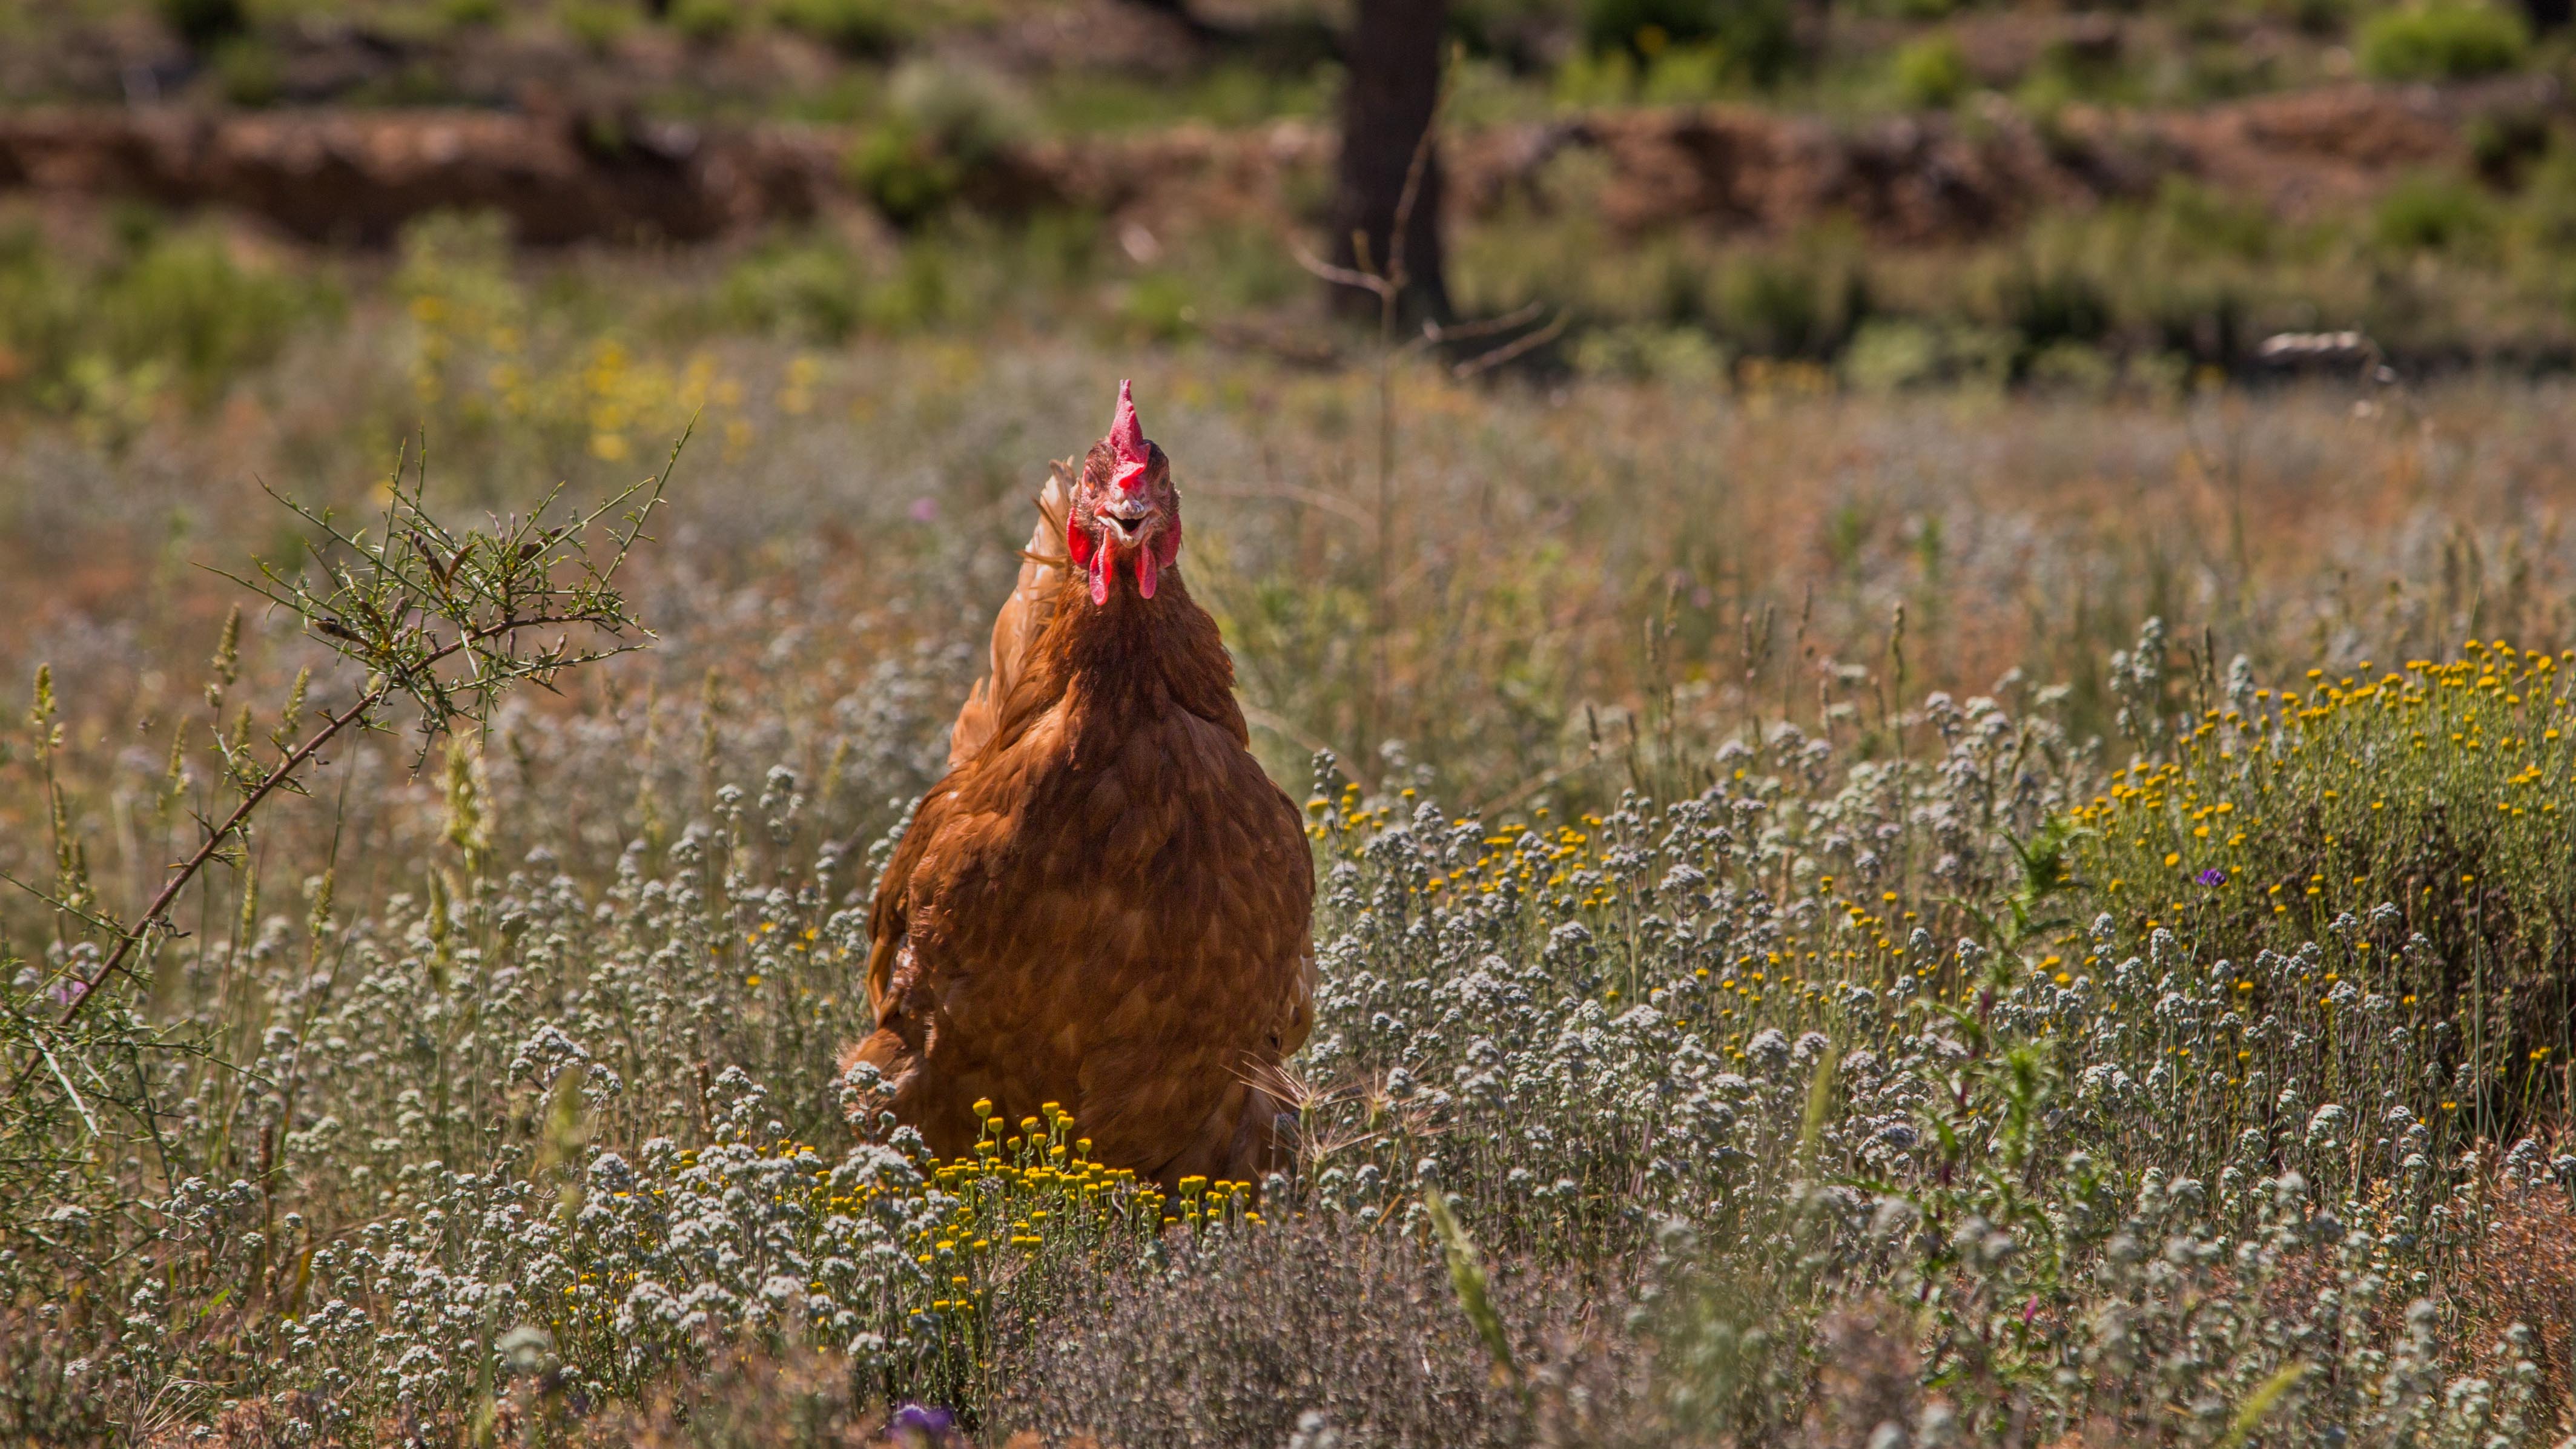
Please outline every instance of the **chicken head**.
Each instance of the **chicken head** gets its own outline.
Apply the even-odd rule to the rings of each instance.
[[[1178,497],[1163,450],[1144,436],[1136,415],[1130,382],[1123,379],[1110,432],[1090,448],[1073,492],[1066,531],[1067,553],[1073,566],[1086,571],[1089,601],[1096,607],[1106,606],[1129,576],[1139,597],[1153,599],[1161,572],[1177,560],[1182,534]]]

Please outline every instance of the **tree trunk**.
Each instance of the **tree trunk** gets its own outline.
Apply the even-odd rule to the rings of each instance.
[[[1340,266],[1387,271],[1392,260],[1391,235],[1411,164],[1434,118],[1440,90],[1447,0],[1360,0],[1344,48],[1348,78],[1342,106],[1342,142],[1332,216],[1333,258]],[[1404,306],[1407,316],[1448,317],[1440,226],[1442,179],[1436,148],[1428,154],[1409,215],[1401,261],[1408,280]],[[1334,302],[1355,314],[1376,312],[1378,299],[1359,289],[1335,286]],[[1354,243],[1354,234],[1366,236],[1365,260]]]

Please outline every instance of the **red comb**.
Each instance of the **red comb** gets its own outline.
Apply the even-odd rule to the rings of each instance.
[[[1143,434],[1135,412],[1130,380],[1121,380],[1117,409],[1107,439],[1120,461],[1115,480],[1121,488],[1132,489],[1141,486],[1149,460],[1149,443]]]

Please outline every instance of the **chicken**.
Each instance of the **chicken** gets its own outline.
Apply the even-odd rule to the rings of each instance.
[[[943,1158],[967,1155],[980,1134],[979,1098],[1014,1123],[1053,1102],[1072,1114],[1095,1159],[1170,1186],[1187,1175],[1255,1182],[1281,1161],[1296,1094],[1284,1064],[1312,1027],[1312,860],[1300,812],[1254,761],[1217,624],[1190,597],[1177,565],[1183,526],[1166,454],[1144,437],[1124,381],[1113,425],[1076,469],[1058,464],[1041,499],[1039,528],[993,633],[992,676],[978,684],[952,731],[950,769],[923,799],[876,892],[866,984],[879,1025],[841,1059],[863,1088],[852,1115],[864,1131],[889,1110]]]

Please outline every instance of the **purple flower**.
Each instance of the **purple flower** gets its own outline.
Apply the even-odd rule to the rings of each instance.
[[[2226,872],[2222,868],[2212,867],[2200,872],[2196,877],[2197,881],[2206,886],[2216,886],[2224,884],[2227,879]]]
[[[937,1441],[949,1434],[955,1427],[955,1416],[950,1410],[908,1402],[898,1408],[890,1418],[887,1428],[888,1437],[900,1440],[916,1437],[923,1441]]]
[[[935,498],[926,495],[917,497],[909,506],[908,512],[911,519],[916,522],[925,524],[933,521],[938,514],[938,504]]]

